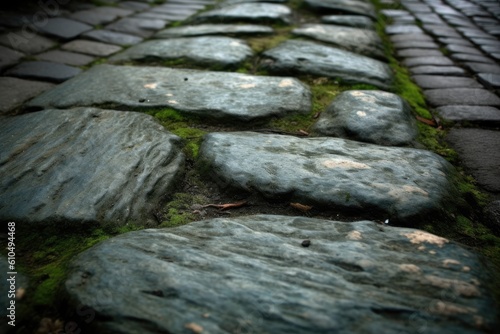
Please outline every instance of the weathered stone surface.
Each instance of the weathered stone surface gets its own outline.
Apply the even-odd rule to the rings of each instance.
[[[452,53],[462,53],[469,54],[482,55],[482,53],[477,49],[473,47],[470,47],[462,45],[453,44],[449,44],[445,47]]]
[[[89,64],[97,58],[77,53],[70,52],[58,50],[51,50],[38,55],[36,57],[37,60],[42,60],[76,66],[83,66]]]
[[[369,29],[371,30],[375,29],[374,21],[368,17],[359,15],[327,15],[329,16],[324,16],[320,19],[323,23],[354,27],[359,28]]]
[[[270,27],[259,25],[248,25],[220,24],[202,24],[198,25],[192,25],[170,28],[160,31],[153,38],[164,38],[187,37],[207,35],[251,35],[258,34],[256,35],[271,34],[274,30]]]
[[[81,36],[83,37],[101,42],[107,43],[124,46],[127,45],[134,45],[143,41],[143,38],[136,36],[131,35],[107,30],[100,29],[98,30],[93,30],[85,33]]]
[[[95,56],[104,57],[109,56],[123,49],[119,46],[106,44],[98,42],[83,40],[74,40],[63,45],[62,44],[62,49],[69,51],[77,52]]]
[[[424,89],[450,88],[482,88],[482,86],[476,81],[474,79],[462,77],[443,76],[435,75],[416,75],[412,77],[418,86]]]
[[[119,7],[129,9],[136,11],[141,11],[150,8],[150,4],[149,6],[148,4],[135,1],[123,1],[118,4]]]
[[[11,47],[16,50],[22,52],[26,54],[36,54],[42,52],[55,46],[56,42],[52,41],[52,40],[43,36],[35,35],[30,38],[25,38],[21,31],[16,32],[11,32],[4,34],[0,36],[0,44],[1,44],[7,47]]]
[[[193,18],[194,21],[199,22],[216,22],[218,23],[235,21],[256,22],[268,21],[269,22],[281,22],[288,23],[290,19],[291,11],[288,7],[280,4],[260,3],[241,3],[220,8],[201,13]]]
[[[321,115],[313,130],[322,135],[334,136],[382,145],[388,145],[397,146],[410,144],[416,138],[417,130],[413,115],[407,103],[397,95],[381,91],[365,91],[354,90],[341,93]]]
[[[47,222],[53,223],[60,222],[86,223],[91,222],[114,222],[123,224],[129,220],[142,221],[151,219],[152,211],[170,191],[183,167],[183,155],[178,144],[179,138],[168,132],[150,116],[140,113],[94,109],[48,110],[0,119],[0,150],[2,154],[0,164],[0,191],[4,196],[0,197],[0,220],[32,223]]]
[[[440,47],[434,42],[424,41],[420,41],[406,40],[408,41],[403,41],[395,43],[394,44],[395,48],[400,49],[417,48],[430,49],[434,49],[436,50]]]
[[[496,89],[496,88],[500,88],[500,74],[486,73],[479,73],[478,76],[478,80],[483,83],[488,87]]]
[[[366,1],[358,0],[305,0],[305,3],[314,9],[324,11],[324,10],[345,12],[346,13],[350,13],[372,17],[372,18],[376,18],[375,10],[372,4]]]
[[[206,135],[200,150],[200,158],[210,166],[210,175],[226,184],[245,191],[256,191],[270,198],[291,197],[291,200],[312,205],[355,210],[374,210],[398,220],[406,220],[415,215],[428,214],[432,211],[440,209],[452,191],[452,186],[448,180],[453,168],[442,158],[428,151],[405,148],[385,147],[337,138],[302,138],[278,135],[266,135],[250,132],[238,132],[236,133],[213,133]]]
[[[427,74],[451,75],[459,76],[457,75],[466,75],[466,71],[463,69],[459,67],[455,66],[442,66],[424,65],[420,65],[422,66],[417,66],[410,68],[410,71],[412,75]]]
[[[178,38],[171,39],[147,41],[129,48],[123,52],[110,58],[110,62],[116,62],[132,60],[144,61],[149,59],[164,60],[171,60],[181,58],[186,58],[191,61],[201,64],[209,65],[232,66],[237,66],[253,55],[252,49],[247,44],[244,40],[220,36],[206,36],[202,37]]]
[[[22,78],[46,80],[58,83],[69,79],[82,72],[82,70],[78,68],[62,64],[43,61],[30,61],[21,63],[5,72],[8,75]]]
[[[70,39],[74,38],[83,33],[87,31],[92,30],[92,26],[76,21],[64,18],[49,18],[48,21],[45,25],[41,25],[37,28],[42,32],[62,39]]]
[[[432,57],[428,56],[424,56],[422,57],[416,57],[406,58],[403,62],[404,65],[408,67],[412,67],[424,65],[433,65],[446,66],[450,66],[454,64],[449,58],[442,56],[434,56]]]
[[[411,48],[407,49],[398,50],[396,54],[400,57],[440,57],[444,55],[438,50],[434,50],[415,48]]]
[[[494,107],[484,106],[466,106],[453,105],[449,106],[445,106],[437,108],[436,111],[445,119],[453,121],[483,122],[500,122],[500,110]]]
[[[390,89],[392,82],[392,74],[390,68],[383,62],[336,48],[324,46],[314,42],[294,40],[289,40],[262,54],[269,59],[264,60],[265,66],[274,72],[281,73],[295,72],[336,78],[338,77],[347,82],[372,84],[383,89]]]
[[[477,62],[489,64],[493,64],[496,62],[490,58],[484,56],[468,54],[456,53],[450,55],[450,57],[461,62]]]
[[[455,105],[477,105],[496,106],[500,106],[500,98],[494,94],[484,89],[466,88],[448,88],[444,89],[439,89],[425,90],[424,93],[429,103],[434,106]]]
[[[500,192],[500,149],[500,131],[477,129],[471,129],[464,128],[460,129],[451,129],[446,139],[450,144],[459,154],[462,162],[466,168],[474,177],[479,185],[489,191],[496,192]]]
[[[409,33],[407,34],[401,34],[391,35],[390,37],[391,41],[395,43],[400,42],[412,40],[410,41],[422,41],[433,42],[433,39],[427,35],[422,33]]]
[[[463,334],[481,333],[494,328],[496,311],[487,284],[486,269],[476,254],[446,239],[415,229],[388,227],[382,232],[373,220],[348,223],[299,217],[259,215],[201,221],[170,229],[149,229],[125,234],[105,241],[81,254],[73,261],[65,287],[76,305],[87,305],[96,311],[97,315],[92,324],[96,333],[196,333],[186,328],[195,328],[197,333],[315,333],[416,333],[423,328],[429,329],[428,333]],[[312,240],[308,248],[300,246],[304,239]]]
[[[292,113],[308,113],[311,108],[311,95],[309,89],[294,78],[257,76],[235,73],[200,71],[152,67],[138,67],[99,65],[68,82],[40,96],[29,103],[30,107],[59,108],[66,108],[78,106],[115,105],[133,108],[169,107],[184,112],[212,118],[233,119],[246,121]]]
[[[4,70],[4,69],[17,63],[24,55],[23,53],[1,46],[0,46],[0,71]]]
[[[500,66],[495,64],[491,64],[477,63],[467,62],[466,65],[470,70],[476,73],[485,73],[500,74]]]
[[[142,37],[147,38],[151,36],[158,30],[164,28],[165,24],[165,20],[152,19],[146,20],[138,18],[133,18],[127,17],[119,20],[110,24],[105,27],[108,30],[116,31],[122,33],[130,34]]]
[[[390,35],[401,34],[423,34],[422,30],[419,26],[411,24],[392,24],[394,25],[387,26],[385,30],[386,33]]]
[[[6,113],[22,105],[26,101],[32,98],[53,87],[53,84],[42,82],[31,81],[8,77],[0,77],[0,114]]]
[[[292,31],[295,35],[311,37],[312,38],[332,44],[345,50],[375,58],[385,59],[385,55],[382,46],[382,42],[378,35],[375,31],[365,29],[346,27],[336,26],[325,24],[306,24]]]

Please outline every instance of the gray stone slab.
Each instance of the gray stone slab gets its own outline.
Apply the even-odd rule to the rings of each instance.
[[[188,37],[208,35],[233,35],[237,36],[244,35],[264,35],[271,34],[275,31],[270,27],[262,25],[252,25],[244,24],[246,25],[223,24],[201,24],[199,25],[191,25],[169,28],[161,31],[154,35],[154,38],[165,38]]]
[[[150,59],[161,60],[172,60],[181,58],[185,58],[199,64],[225,66],[237,66],[254,54],[251,49],[244,40],[227,37],[204,36],[202,37],[177,38],[162,40],[157,40],[147,41],[129,48],[123,52],[110,58],[110,62],[120,62],[133,60],[140,61],[146,61]]]
[[[384,216],[388,215],[393,219],[403,221],[422,214],[429,214],[433,211],[440,210],[453,191],[452,185],[448,180],[452,172],[452,167],[444,159],[428,151],[412,149],[381,146],[343,139],[323,137],[315,138],[302,138],[280,135],[267,135],[250,132],[233,132],[231,133],[213,133],[206,135],[200,149],[200,157],[210,168],[207,174],[227,185],[243,191],[256,192],[270,198],[290,198],[290,200],[315,206],[348,210],[363,210],[372,209]]]
[[[374,85],[383,89],[390,89],[393,79],[391,70],[386,64],[380,61],[346,51],[308,41],[288,40],[272,49],[264,52],[264,64],[270,70],[277,73],[285,73],[292,72],[338,78],[350,83],[365,83]]]
[[[187,70],[153,67],[138,67],[98,65],[70,81],[40,96],[29,103],[30,107],[55,108],[68,108],[78,106],[93,106],[112,105],[127,108],[172,108],[183,112],[215,119],[248,121],[296,113],[308,113],[311,109],[311,95],[308,88],[295,78],[256,76],[234,73]]]
[[[3,119],[0,123],[0,146],[2,154],[0,165],[0,189],[5,196],[0,197],[0,220],[28,223],[73,223],[108,222],[123,225],[129,221],[149,223],[154,219],[152,212],[169,193],[180,176],[184,162],[178,137],[168,132],[150,116],[140,113],[83,108],[71,110],[47,110]]]
[[[484,89],[468,88],[448,88],[446,89],[441,89],[425,90],[424,93],[429,103],[434,106],[459,105],[497,106],[500,106],[500,98],[494,94]]]
[[[483,88],[478,82],[473,79],[464,77],[459,77],[436,75],[414,75],[412,77],[418,86],[425,89],[442,88]]]
[[[476,44],[480,46],[493,45],[498,45],[499,42],[498,39],[494,38],[490,39],[491,38],[473,38],[472,41]]]
[[[450,55],[450,57],[458,61],[463,62],[477,62],[490,64],[494,64],[496,62],[490,58],[480,55],[466,54],[458,53],[454,53]]]
[[[92,30],[92,26],[77,21],[64,18],[57,17],[57,18],[49,18],[47,24],[39,27],[41,32],[59,38],[67,40],[72,39],[87,31]]]
[[[406,40],[408,41],[403,41],[394,43],[394,46],[398,49],[418,48],[427,49],[435,49],[435,50],[439,49],[439,45],[438,45],[434,42],[424,41],[420,41]]]
[[[500,110],[496,108],[487,106],[457,106],[454,105],[450,106],[445,106],[437,108],[436,110],[444,119],[452,121],[483,122],[500,122]]]
[[[415,18],[413,15],[409,14],[408,15],[400,16],[399,16],[392,18],[392,25],[414,25],[416,22]]]
[[[477,76],[479,81],[485,85],[487,87],[495,89],[500,88],[500,74],[486,73],[479,73]]]
[[[94,8],[75,12],[69,15],[69,18],[92,25],[93,26],[98,25],[102,25],[107,24],[115,20],[119,17],[116,13],[108,12],[104,12],[99,10],[99,6]]]
[[[486,331],[495,327],[496,314],[485,266],[475,253],[444,238],[419,230],[387,226],[382,232],[374,220],[348,223],[299,217],[259,215],[207,220],[167,229],[148,229],[124,234],[102,242],[78,256],[71,264],[65,286],[72,302],[67,308],[75,309],[84,304],[99,315],[92,322],[98,333],[126,333],[133,329],[139,333],[304,333],[417,333],[424,325],[434,333],[478,334],[484,331],[476,323],[480,320]],[[309,247],[300,246],[305,239],[311,242]],[[404,318],[390,316],[397,311]]]
[[[0,71],[1,71],[13,65],[18,63],[25,55],[22,53],[0,45]]]
[[[108,30],[117,31],[117,32],[135,35],[145,38],[151,37],[155,32],[165,27],[165,20],[153,20],[155,19],[148,20],[133,18],[126,17],[119,20],[110,24],[105,27]]]
[[[253,22],[277,22],[288,23],[290,20],[291,10],[286,6],[278,4],[260,3],[242,3],[211,10],[200,14],[194,17],[193,20],[197,22],[214,22],[219,23],[236,21]]]
[[[447,45],[446,46],[446,50],[447,49],[452,53],[461,53],[478,55],[482,55],[482,54],[477,48],[460,45],[449,44]]]
[[[305,3],[312,8],[319,11],[323,14],[327,11],[340,12],[361,15],[368,16],[376,19],[376,15],[374,6],[370,2],[359,0],[305,0]]]
[[[338,25],[374,30],[375,26],[374,21],[370,18],[365,16],[357,15],[329,15],[321,17],[321,21],[324,23]]]
[[[466,62],[465,65],[472,71],[476,73],[485,73],[500,74],[500,66],[496,64],[475,63],[471,62]]]
[[[401,34],[422,34],[423,32],[421,28],[416,25],[410,24],[394,24],[386,27],[385,30],[386,34],[392,35]]]
[[[179,21],[183,20],[192,15],[193,14],[187,15],[188,14],[179,15],[175,15],[156,12],[155,13],[147,12],[142,12],[132,16],[133,18],[144,19],[156,19],[163,20],[167,22],[172,21]]]
[[[406,58],[403,62],[404,65],[408,67],[412,67],[424,65],[446,66],[450,66],[454,64],[449,58],[442,56],[436,56],[432,57],[428,56],[425,56],[421,57],[416,57]]]
[[[441,37],[437,39],[442,43],[445,44],[465,45],[464,46],[474,47],[473,46],[468,40],[461,38],[445,37]]]
[[[491,192],[500,192],[500,149],[500,131],[487,130],[481,129],[451,129],[446,139],[457,152],[466,168],[476,180],[479,186]]]
[[[134,45],[143,41],[143,38],[136,36],[117,32],[106,30],[100,29],[98,30],[93,30],[85,33],[81,35],[81,37],[101,42],[123,46]]]
[[[77,53],[70,52],[58,50],[51,50],[38,55],[36,57],[37,60],[41,60],[58,63],[61,63],[74,66],[83,66],[87,65],[97,58]]]
[[[414,13],[415,17],[420,21],[423,23],[434,24],[444,23],[442,20],[439,15],[432,13]]]
[[[410,68],[410,73],[414,75],[423,74],[427,74],[450,75],[455,75],[453,76],[465,75],[467,74],[465,70],[459,67],[453,66],[442,66],[424,65],[420,65],[422,66],[417,66]]]
[[[292,33],[299,36],[304,36],[325,42],[349,51],[367,56],[372,58],[385,59],[385,54],[382,46],[382,42],[378,35],[375,31],[364,29],[348,27],[336,26],[325,24],[305,24],[293,30]]]
[[[24,38],[21,32],[11,32],[4,34],[0,35],[0,44],[9,47],[26,54],[30,54],[30,55],[39,53],[54,47],[57,43],[50,39],[43,36],[38,35],[34,35],[30,38]]]
[[[140,11],[145,10],[150,8],[150,5],[149,5],[145,3],[134,1],[122,1],[124,2],[119,2],[118,6],[122,8],[129,9],[136,11]]]
[[[457,27],[457,31],[458,30],[464,34],[466,36],[470,38],[476,37],[481,38],[491,38],[491,35],[488,34],[479,29],[475,28]]]
[[[22,78],[44,80],[59,83],[67,80],[82,72],[82,70],[78,68],[58,63],[54,63],[45,61],[28,61],[19,64],[5,72],[6,75]]]
[[[424,29],[429,33],[439,38],[442,37],[461,38],[460,34],[458,34],[454,28],[440,25],[434,25],[426,24],[425,26],[424,24]]]
[[[90,55],[102,57],[106,57],[111,55],[123,49],[119,46],[113,45],[97,42],[78,39],[79,40],[74,40],[65,44],[60,47],[63,49],[69,51],[82,53]]]
[[[429,36],[425,34],[421,33],[412,33],[408,34],[400,34],[392,35],[388,38],[394,43],[399,42],[410,41],[422,41],[433,42],[433,39]]]
[[[409,12],[407,10],[401,9],[384,9],[380,11],[382,12],[381,13],[387,17],[393,18],[396,17],[401,16],[408,15]]]
[[[442,52],[438,50],[434,50],[415,48],[411,48],[413,49],[406,49],[398,50],[396,54],[400,57],[436,57],[443,56]]]
[[[5,114],[21,106],[25,102],[30,99],[53,87],[54,85],[50,83],[41,82],[24,80],[10,77],[0,77],[0,114]]]
[[[500,42],[499,40],[497,45],[482,45],[480,46],[481,50],[482,50],[486,53],[496,53],[500,52],[500,45],[499,47]]]
[[[415,120],[409,105],[397,95],[381,91],[372,91],[350,90],[339,94],[327,109],[322,114],[313,128],[314,132],[322,135],[338,137],[381,145],[396,146],[410,145],[415,139],[418,132]]]

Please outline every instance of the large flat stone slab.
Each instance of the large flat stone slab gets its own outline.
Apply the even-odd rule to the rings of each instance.
[[[322,17],[321,20],[324,23],[338,25],[374,30],[375,28],[374,21],[368,17],[359,15],[328,15]]]
[[[22,78],[44,80],[59,83],[67,80],[82,72],[82,70],[78,68],[58,63],[43,61],[25,61],[6,71],[6,75]]]
[[[101,29],[97,30],[93,30],[82,34],[83,37],[101,42],[107,43],[124,46],[127,45],[134,45],[143,41],[143,38],[137,36]]]
[[[352,52],[379,59],[385,59],[385,55],[382,46],[382,41],[376,32],[372,30],[348,27],[336,26],[325,24],[306,24],[293,30],[293,34],[301,36],[305,36],[322,41]]]
[[[273,34],[274,30],[270,27],[262,25],[255,25],[245,24],[241,25],[231,24],[202,24],[198,25],[190,25],[170,28],[160,31],[153,37],[158,39],[166,38],[187,37],[209,35],[261,35]]]
[[[1,71],[17,63],[25,56],[23,53],[1,46],[0,47],[0,71]]]
[[[482,88],[482,86],[475,80],[471,78],[459,77],[444,76],[436,75],[416,75],[412,77],[418,86],[424,89],[452,88]]]
[[[180,111],[205,117],[246,121],[295,113],[308,113],[311,108],[311,95],[309,89],[298,80],[293,78],[257,76],[235,73],[202,71],[152,67],[139,67],[99,65],[31,101],[28,106],[40,108],[69,108],[79,106],[94,106],[113,105],[125,109],[136,108],[172,108]]]
[[[247,44],[244,40],[234,38],[219,36],[208,36],[204,37],[177,38],[164,40],[156,40],[148,41],[135,45],[116,55],[110,58],[110,62],[118,62],[134,60],[138,61],[155,60],[175,60],[179,58],[185,58],[196,63],[205,65],[236,66],[240,64],[253,55],[252,49]]]
[[[349,13],[367,16],[371,17],[376,19],[376,15],[375,10],[373,6],[370,2],[361,0],[305,0],[305,3],[309,6],[317,10],[321,10],[324,14],[324,10],[338,12]]]
[[[390,89],[392,82],[392,73],[388,65],[380,61],[373,59],[347,51],[318,44],[313,42],[296,40],[289,40],[262,54],[268,59],[264,61],[265,66],[275,73],[299,73],[338,78],[350,83],[364,83],[371,84],[383,89]]]
[[[74,38],[87,31],[92,30],[92,26],[87,24],[76,21],[69,19],[57,17],[48,19],[47,23],[43,25],[39,25],[38,28],[42,32],[49,35],[66,40]]]
[[[350,139],[382,145],[397,146],[408,145],[415,140],[418,132],[412,111],[408,104],[398,95],[381,91],[368,91],[352,90],[341,93],[321,115],[313,129],[319,134]]]
[[[442,158],[428,151],[405,148],[385,147],[336,138],[299,138],[290,136],[266,135],[249,132],[236,133],[213,133],[206,135],[200,150],[200,158],[207,163],[213,176],[236,188],[246,191],[256,191],[270,198],[291,197],[291,200],[311,205],[350,210],[372,210],[397,220],[406,220],[413,216],[425,214],[441,209],[452,192],[452,186],[448,179],[454,169]]]
[[[291,10],[286,6],[280,4],[264,3],[243,3],[239,4],[230,5],[204,12],[192,18],[196,22],[214,22],[218,23],[239,21],[246,22],[275,22],[288,23],[290,20]]]
[[[500,109],[494,107],[484,106],[472,106],[450,105],[436,108],[436,110],[444,119],[452,121],[484,122],[500,122]]]
[[[44,82],[40,82],[8,77],[0,77],[0,114],[3,114],[21,106],[23,103],[32,98],[53,87],[54,84]]]
[[[137,18],[125,17],[104,27],[108,30],[116,31],[116,32],[134,35],[144,38],[147,38],[151,36],[157,31],[164,28],[166,21],[157,19],[143,19]]]
[[[424,94],[430,104],[434,106],[455,105],[477,105],[496,106],[500,106],[500,98],[494,94],[484,89],[468,88],[448,88],[444,89],[439,89],[425,90]]]
[[[2,118],[0,122],[0,193],[0,220],[33,223],[68,223],[111,222],[123,224],[131,220],[144,222],[154,219],[151,212],[169,193],[182,170],[184,158],[180,151],[179,138],[168,132],[150,116],[139,113],[104,110],[87,108],[70,110],[47,110],[18,116]]]
[[[446,239],[415,229],[388,227],[381,231],[375,222],[363,221],[348,223],[299,217],[260,215],[202,221],[171,229],[149,229],[125,234],[105,241],[81,254],[71,265],[65,287],[75,305],[87,305],[97,312],[93,323],[95,332],[118,333],[292,333],[416,333],[424,328],[431,333],[462,334],[483,333],[494,328],[496,314],[485,274],[486,269],[474,253]],[[312,241],[309,247],[300,246],[304,239]]]

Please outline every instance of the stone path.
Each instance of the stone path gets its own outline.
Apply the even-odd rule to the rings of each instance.
[[[475,253],[447,239],[410,227],[441,223],[431,217],[457,216],[460,197],[454,165],[419,144],[416,116],[408,103],[392,91],[395,78],[375,28],[376,8],[367,0],[303,0],[300,6],[287,0],[206,0],[130,1],[106,0],[99,4],[75,3],[43,10],[49,18],[28,35],[22,14],[34,19],[36,13],[0,12],[0,221],[39,227],[77,224],[86,226],[139,224],[150,228],[114,237],[73,258],[64,286],[71,307],[84,304],[99,314],[90,324],[92,332],[140,333],[392,333],[415,332],[444,333],[483,333],[495,329],[497,312],[490,292],[488,270]],[[410,71],[436,115],[453,123],[447,139],[482,188],[500,199],[499,119],[498,48],[500,6],[494,2],[433,0],[407,0],[400,8],[381,11],[391,23],[385,28],[403,65]],[[257,200],[247,216],[230,209],[227,217],[190,222],[179,227],[158,228],[165,214],[164,209],[187,184],[194,198],[207,188],[211,199],[237,197]],[[262,215],[257,202],[274,207],[286,202],[288,215]],[[490,202],[489,216],[498,219],[499,201]],[[188,208],[202,217],[208,206],[194,204]],[[193,172],[201,173],[205,181],[189,186]]]

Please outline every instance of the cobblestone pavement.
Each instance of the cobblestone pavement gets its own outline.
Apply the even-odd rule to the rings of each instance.
[[[492,0],[379,0],[181,0],[93,1],[41,0],[0,10],[0,222],[16,222],[19,231],[67,235],[69,229],[86,236],[86,246],[111,237],[92,248],[70,245],[70,255],[56,254],[61,241],[52,240],[47,249],[23,251],[16,262],[28,261],[36,268],[19,275],[18,295],[20,333],[79,328],[95,333],[486,333],[498,328],[498,312],[493,295],[498,293],[498,279],[492,279],[499,253],[500,207],[500,2]],[[9,305],[5,280],[1,285],[3,310]],[[50,304],[56,300],[70,306],[67,311]],[[0,324],[0,331],[17,332],[11,325]],[[443,146],[445,142],[458,153],[458,160]],[[110,224],[120,229],[101,237]],[[8,268],[7,258],[0,257],[0,268]],[[404,82],[407,70],[416,86]],[[487,200],[471,188],[474,181]],[[52,310],[34,315],[41,306]],[[478,247],[473,251],[454,241]],[[484,262],[477,252],[491,256]],[[431,144],[441,135],[443,144]],[[115,236],[129,228],[137,231]]]

